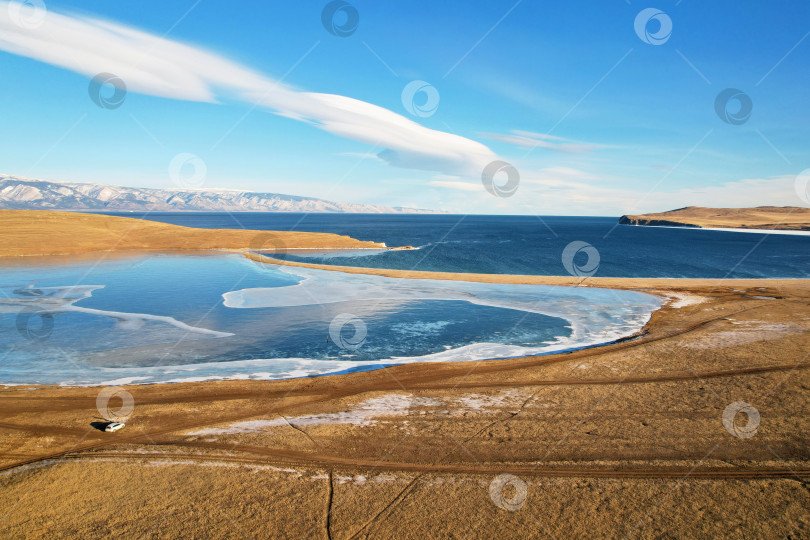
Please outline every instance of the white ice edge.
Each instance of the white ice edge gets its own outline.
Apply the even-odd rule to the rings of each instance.
[[[810,235],[810,231],[776,229],[730,228],[708,227],[675,226],[653,225],[629,225],[631,226],[656,228],[675,229],[702,230],[728,232],[756,233],[761,234],[799,235]]]
[[[378,247],[286,247],[278,251],[282,254],[288,251],[354,251],[377,250],[381,251],[402,250],[401,248],[390,248],[384,243],[379,243],[382,245]],[[250,252],[261,255],[267,255],[275,253],[275,251],[257,249]],[[228,251],[241,251],[239,250],[229,250]]]
[[[276,266],[280,271],[303,278],[298,284],[281,287],[243,289],[222,294],[225,307],[240,309],[277,307],[292,307],[355,301],[369,302],[434,300],[463,301],[483,306],[517,310],[560,318],[568,321],[572,328],[572,340],[577,341],[584,339],[589,330],[614,317],[597,308],[621,312],[621,307],[634,304],[621,302],[622,298],[635,298],[639,303],[643,297],[651,310],[661,307],[660,298],[646,293],[595,288],[585,288],[543,285],[520,285],[422,279],[403,279],[283,266]],[[591,301],[591,309],[571,311],[569,303],[573,300]],[[594,300],[606,293],[612,294],[610,302]],[[540,296],[531,296],[532,291]]]
[[[101,310],[73,305],[81,300],[91,297],[94,291],[105,287],[102,285],[73,285],[75,286],[39,287],[35,288],[42,295],[0,298],[0,313],[16,313],[27,311],[33,314],[45,313],[75,312],[117,319],[134,327],[146,321],[150,321],[167,324],[188,332],[217,337],[226,337],[234,334],[189,325],[172,317],[148,314],[132,313]],[[32,287],[19,289],[17,291],[34,291]]]
[[[273,380],[325,375],[398,364],[470,361],[508,358],[551,353],[606,344],[632,335],[641,330],[662,302],[657,296],[631,291],[616,291],[608,289],[525,285],[509,285],[433,280],[394,279],[390,278],[281,266],[279,270],[303,278],[298,284],[282,287],[244,289],[223,294],[226,306],[236,309],[248,309],[260,307],[289,307],[358,300],[373,302],[382,298],[399,301],[432,300],[464,301],[479,305],[517,310],[556,317],[569,321],[573,335],[532,347],[486,342],[474,343],[430,354],[417,356],[399,356],[368,361],[325,360],[308,358],[269,358],[219,363],[211,362],[137,369],[137,375],[125,373],[127,368],[104,368],[104,372],[117,376],[101,384],[116,384],[162,382],[180,383],[219,380]],[[546,297],[539,304],[536,297],[527,300],[523,297],[533,291],[546,293]],[[486,293],[494,290],[507,298],[485,298]],[[286,364],[290,368],[280,372],[279,363]]]

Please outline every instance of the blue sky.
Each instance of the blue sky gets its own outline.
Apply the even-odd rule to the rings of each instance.
[[[177,154],[196,154],[207,170],[192,187],[241,189],[320,197],[332,200],[482,213],[612,215],[688,206],[801,205],[794,189],[794,177],[810,166],[810,102],[806,99],[810,73],[810,5],[790,1],[762,3],[673,1],[650,4],[622,0],[581,3],[517,2],[350,2],[360,18],[356,30],[345,38],[330,34],[321,22],[326,1],[228,3],[216,1],[114,3],[95,1],[44,3],[45,10],[0,3],[0,99],[2,174],[147,187],[179,187],[168,168]],[[92,72],[118,75],[128,88],[124,101],[118,108],[99,107],[87,93]],[[509,163],[520,173],[519,187],[512,196],[500,197],[483,188],[480,170],[495,160]],[[715,110],[715,97],[726,88],[740,89],[754,104],[750,118],[738,125],[723,122]],[[652,7],[672,22],[672,32],[659,44],[646,43],[633,26],[640,11]],[[425,93],[416,94],[416,110],[402,91],[412,80],[431,84],[439,105],[418,115]],[[652,19],[642,28],[655,37],[660,23]],[[129,27],[143,33],[128,38]]]

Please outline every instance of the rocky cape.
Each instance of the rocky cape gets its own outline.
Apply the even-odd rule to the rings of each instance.
[[[762,206],[753,208],[723,208],[687,207],[665,212],[634,215],[623,215],[619,220],[619,224],[655,226],[666,226],[708,228],[769,229],[778,230],[810,231],[810,208]]]

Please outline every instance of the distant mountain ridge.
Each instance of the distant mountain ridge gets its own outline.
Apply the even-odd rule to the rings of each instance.
[[[0,209],[76,210],[137,211],[201,211],[308,212],[347,213],[443,213],[437,211],[363,204],[340,203],[313,198],[273,193],[263,193],[235,190],[207,190],[138,188],[89,183],[58,182],[5,175],[0,175]]]

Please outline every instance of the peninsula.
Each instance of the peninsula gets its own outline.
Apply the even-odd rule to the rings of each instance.
[[[655,226],[692,227],[701,228],[724,228],[790,230],[798,231],[810,230],[810,208],[765,206],[752,208],[714,208],[691,206],[665,212],[633,215],[623,215],[620,219],[620,224]]]

